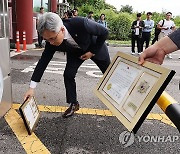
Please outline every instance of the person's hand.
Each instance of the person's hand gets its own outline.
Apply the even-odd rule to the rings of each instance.
[[[150,62],[158,64],[162,64],[166,54],[172,53],[173,52],[179,49],[179,47],[167,36],[164,37],[151,46],[144,50],[142,54],[140,56],[138,62],[138,64],[142,65],[144,62],[146,60]]]
[[[144,52],[140,55],[139,59],[138,64],[142,65],[144,62],[146,60],[150,62],[158,64],[162,64],[166,53],[165,52],[161,47],[160,49],[157,45],[153,45],[151,46],[143,51]]]
[[[145,25],[145,28],[150,29],[148,28],[152,25]]]
[[[34,96],[34,89],[33,88],[29,88],[29,90],[25,93],[24,97],[24,101],[28,98]]]
[[[93,53],[89,51],[89,52],[86,53],[80,57],[81,60],[85,60],[89,59],[93,56],[95,55]]]
[[[163,27],[162,29],[166,30],[170,29],[168,27]]]

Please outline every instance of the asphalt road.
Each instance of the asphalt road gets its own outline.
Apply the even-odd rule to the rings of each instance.
[[[147,118],[143,123],[134,138],[130,138],[133,143],[127,142],[131,145],[127,144],[126,140],[122,138],[123,132],[127,130],[115,116],[108,116],[98,115],[99,112],[103,110],[108,110],[107,108],[92,92],[99,80],[101,75],[99,69],[95,66],[91,60],[87,60],[79,70],[76,78],[78,98],[81,108],[97,109],[97,114],[83,114],[85,113],[75,114],[72,118],[64,119],[61,117],[62,113],[60,112],[42,111],[40,119],[34,133],[41,142],[47,148],[50,153],[55,154],[117,154],[121,153],[125,154],[136,153],[150,153],[154,154],[158,153],[180,153],[180,142],[179,133],[177,129],[167,122],[163,122],[162,117],[158,119],[158,115],[164,114],[157,104],[155,105],[150,114],[155,115],[153,119]],[[38,105],[61,106],[68,106],[65,102],[65,90],[63,82],[63,71],[65,67],[66,60],[66,56],[62,53],[57,52],[51,62],[36,89],[36,95],[35,95]],[[15,56],[11,57],[11,68],[13,100],[15,104],[21,104],[23,101],[23,96],[29,86],[30,79],[34,68],[42,52],[41,50],[30,50]],[[9,124],[5,118],[0,118],[0,154],[11,154],[28,153],[22,142],[15,136],[16,131],[12,131]],[[180,61],[178,58],[180,55],[180,51],[173,53],[173,59],[165,59],[163,66],[167,67],[176,71],[176,74],[167,87],[166,90],[172,97],[178,101],[180,100],[178,85],[180,78]],[[130,53],[130,47],[109,47],[111,59],[119,51]],[[36,152],[37,153],[44,153],[42,152]]]

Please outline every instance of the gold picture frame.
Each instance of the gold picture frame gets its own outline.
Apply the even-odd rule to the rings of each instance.
[[[36,101],[34,97],[31,97],[29,98],[23,102],[24,103],[20,106],[19,110],[22,118],[24,122],[26,128],[29,135],[31,135],[35,128],[38,122],[40,116],[40,112],[37,105]]]
[[[176,72],[156,64],[152,63],[146,61],[143,65],[138,65],[138,58],[134,56],[126,54],[122,52],[118,52],[115,56],[108,68],[95,89],[94,92],[96,95],[111,111],[129,131],[136,133],[139,128],[151,110],[162,93]]]

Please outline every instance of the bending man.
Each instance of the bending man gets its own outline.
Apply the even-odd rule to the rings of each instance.
[[[95,62],[102,72],[103,73],[105,72],[110,63],[110,59],[107,47],[105,43],[108,34],[108,30],[102,26],[95,22],[86,18],[79,17],[68,19],[63,22],[57,14],[49,12],[45,14],[39,19],[38,26],[38,31],[43,37],[46,41],[45,49],[34,71],[32,76],[29,90],[25,93],[24,99],[34,95],[34,90],[37,84],[40,80],[48,64],[53,57],[54,53],[57,51],[67,52],[67,62],[66,67],[64,73],[64,80],[66,91],[66,99],[70,106],[63,115],[63,117],[68,117],[74,114],[75,111],[79,110],[79,104],[77,100],[75,76],[79,67],[85,60],[90,59]]]

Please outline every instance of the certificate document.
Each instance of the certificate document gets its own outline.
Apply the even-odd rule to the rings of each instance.
[[[35,128],[36,125],[38,121],[40,114],[38,107],[34,98],[35,97],[30,97],[32,98],[29,98],[23,103],[19,109],[23,120],[24,122],[29,135],[31,135],[31,134]]]
[[[94,91],[97,96],[112,112],[122,123],[129,131],[137,132],[138,129],[146,117],[153,107],[163,91],[166,87],[172,78],[175,73],[175,71],[165,68],[159,65],[154,64],[146,61],[143,65],[138,65],[138,57],[137,57],[120,52],[118,52],[114,58],[112,62],[104,74]]]
[[[110,78],[105,86],[103,90],[117,103],[120,104],[123,99],[126,95],[127,92],[130,91],[131,88],[133,83],[134,83],[139,76],[141,72],[141,70],[134,67],[132,67],[132,66],[122,62],[119,62],[119,63],[115,69],[112,76]]]
[[[28,123],[31,130],[32,128],[33,130],[33,127],[35,123],[37,118],[38,118],[39,114],[37,106],[35,103],[36,102],[32,99],[31,98],[28,104],[27,102],[27,104],[24,108],[24,112]]]
[[[110,98],[110,100],[113,100],[112,103],[125,117],[127,120],[131,121],[139,109],[152,87],[155,85],[159,75],[155,74],[158,76],[153,76],[149,74],[144,72],[140,69],[134,66],[130,63],[128,64],[120,60],[119,62],[113,71],[113,74],[112,74],[102,90],[107,94],[107,98]]]
[[[158,79],[158,77],[153,76],[147,73],[143,73],[143,74],[139,79],[137,83],[134,88],[134,89],[128,98],[123,105],[123,108],[126,112],[127,113],[132,117],[134,117],[137,112],[141,106],[146,97],[149,93],[152,88],[156,83]],[[130,117],[129,120],[131,119]]]

